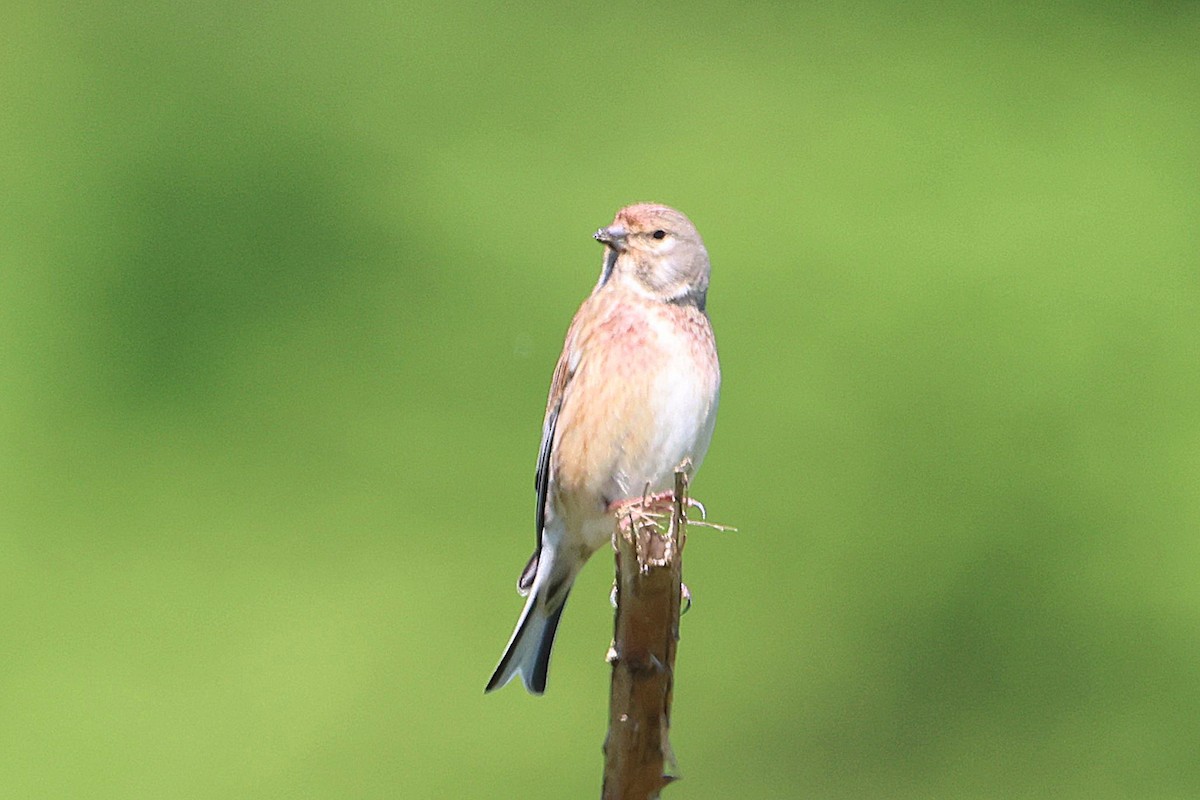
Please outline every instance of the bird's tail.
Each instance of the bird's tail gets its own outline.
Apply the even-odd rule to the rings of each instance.
[[[520,674],[527,690],[532,694],[539,695],[545,691],[549,661],[557,627],[575,576],[574,571],[556,567],[552,552],[544,546],[538,556],[536,574],[525,605],[509,643],[485,690],[489,692],[504,686],[516,675]]]

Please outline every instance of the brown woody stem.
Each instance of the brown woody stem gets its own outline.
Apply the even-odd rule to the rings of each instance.
[[[671,520],[665,533],[652,521],[638,516],[636,509],[622,515],[614,534],[616,570],[616,607],[613,645],[609,654],[612,670],[609,728],[604,747],[606,760],[602,796],[604,800],[650,800],[658,797],[662,788],[678,776],[669,738],[675,657],[679,633],[681,594],[682,552],[686,538],[687,479],[683,471],[676,471]]]

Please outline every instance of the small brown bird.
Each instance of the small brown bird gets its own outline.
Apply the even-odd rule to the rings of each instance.
[[[675,468],[689,463],[693,473],[701,465],[712,435],[718,405],[720,372],[713,332],[705,309],[711,264],[702,239],[690,220],[678,210],[658,204],[639,204],[620,209],[612,223],[593,235],[606,248],[599,282],[574,317],[552,377],[535,477],[537,548],[518,580],[519,593],[529,596],[505,652],[485,689],[492,692],[520,674],[529,692],[543,694],[555,632],[574,579],[590,555],[611,541],[615,510],[624,502],[671,489]]]

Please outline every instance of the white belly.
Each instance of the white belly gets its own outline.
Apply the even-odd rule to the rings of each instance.
[[[615,475],[620,492],[627,497],[643,494],[648,484],[650,492],[666,491],[674,486],[674,471],[685,462],[690,462],[692,475],[698,469],[707,451],[714,429],[718,400],[718,385],[716,375],[702,375],[690,358],[671,359],[659,373],[650,394],[651,414],[654,421],[649,449],[639,458],[623,459]]]

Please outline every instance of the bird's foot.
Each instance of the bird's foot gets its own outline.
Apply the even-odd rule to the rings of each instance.
[[[607,510],[614,513],[620,513],[632,509],[657,512],[669,511],[674,495],[672,491],[664,491],[651,494],[644,494],[636,497],[620,499],[609,503]]]
[[[626,511],[637,511],[649,516],[655,516],[666,517],[670,514],[674,499],[674,491],[669,490],[650,494],[643,494],[642,496],[617,500],[609,503],[606,510],[610,513],[622,513]],[[707,516],[707,510],[703,503],[688,496],[683,502],[686,509],[695,509],[699,511],[701,520],[705,520]]]

